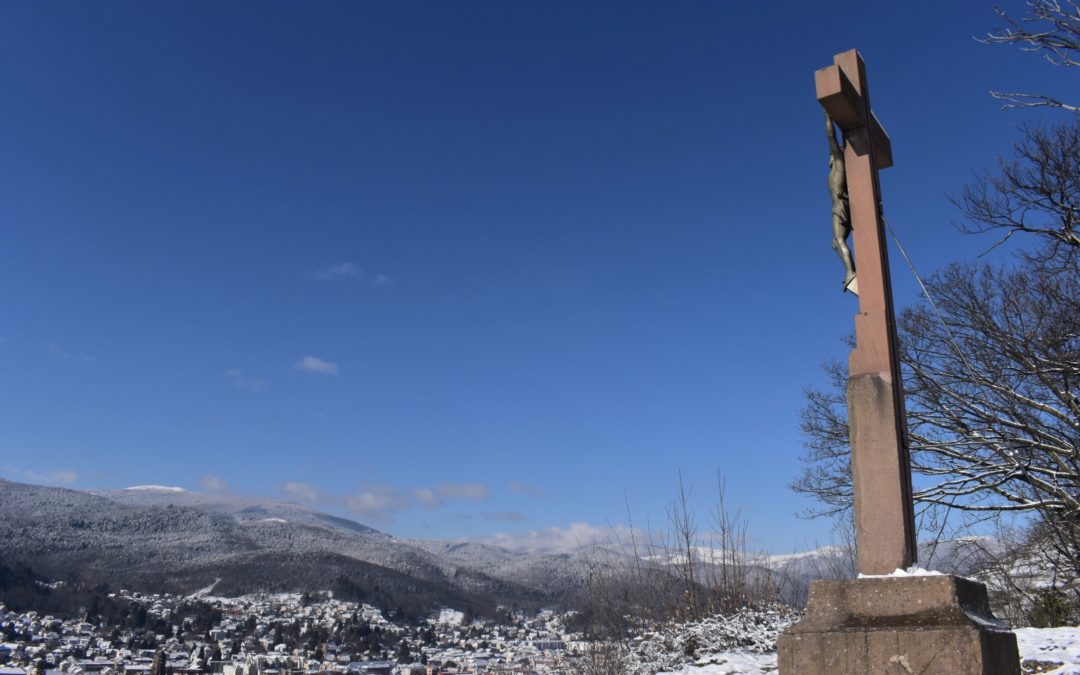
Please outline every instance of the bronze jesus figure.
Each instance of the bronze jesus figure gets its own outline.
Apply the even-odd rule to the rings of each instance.
[[[847,241],[852,229],[849,213],[848,198],[844,158],[844,150],[836,140],[834,122],[826,111],[825,116],[827,137],[829,142],[830,149],[828,186],[832,201],[832,230],[833,236],[832,247],[841,259],[845,269],[845,276],[842,290],[850,290],[857,295],[855,264]]]

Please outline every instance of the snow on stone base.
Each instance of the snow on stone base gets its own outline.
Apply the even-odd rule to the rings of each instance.
[[[1055,669],[1044,671],[1043,675],[1080,675],[1080,626],[1059,628],[1024,628],[1015,630],[1022,662],[1030,660],[1062,664]],[[707,657],[700,658],[693,664],[684,665],[680,668],[658,671],[655,675],[756,675],[773,674],[777,672],[776,653],[751,653],[734,651],[717,653]],[[702,663],[709,658],[711,663]]]
[[[916,566],[912,566],[906,569],[899,568],[890,574],[884,575],[879,575],[859,574],[858,578],[862,579],[871,578],[912,577],[923,576],[943,576],[942,572],[934,570],[929,570]]]

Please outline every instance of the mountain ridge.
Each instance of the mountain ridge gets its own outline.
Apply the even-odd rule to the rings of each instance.
[[[617,545],[593,544],[572,552],[541,552],[517,550],[482,542],[409,539],[398,538],[365,525],[292,502],[254,497],[209,494],[151,485],[108,491],[39,486],[0,479],[0,560],[18,562],[51,579],[147,591],[189,594],[215,583],[215,594],[236,595],[258,591],[289,592],[326,591],[386,608],[420,612],[445,606],[485,614],[501,606],[514,608],[571,607],[579,604],[595,574],[632,577],[634,556]],[[851,553],[844,548],[827,547],[799,554],[748,557],[752,578],[779,581],[789,601],[799,603],[811,578],[853,575]],[[937,568],[962,574],[973,565],[962,550],[946,542],[936,549]],[[647,545],[638,558],[677,574],[686,561],[679,552]],[[693,550],[693,565],[707,574],[713,557],[706,551]]]
[[[338,588],[364,597],[378,597],[383,604],[401,603],[417,607],[438,604],[489,609],[497,605],[538,605],[558,603],[567,589],[541,589],[462,564],[361,524],[288,502],[165,490],[85,491],[17,483],[0,479],[0,554],[5,560],[21,562],[52,578],[188,593],[220,579],[218,591],[240,593],[255,590],[308,591]]]

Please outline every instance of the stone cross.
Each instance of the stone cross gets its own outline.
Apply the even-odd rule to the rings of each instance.
[[[855,507],[858,572],[868,575],[885,575],[915,563],[916,552],[910,467],[903,400],[878,173],[892,164],[889,139],[871,112],[864,63],[855,50],[836,55],[834,65],[816,72],[817,98],[843,133],[846,183],[861,308],[856,316],[856,345],[849,360],[848,405]],[[798,623],[788,627],[777,639],[777,658],[780,675],[874,675],[914,673],[984,675],[1022,675],[1015,636],[991,614],[986,588],[979,582],[947,575],[913,575],[811,581],[806,612]]]
[[[856,49],[834,56],[834,64],[814,73],[818,100],[842,131],[845,142],[845,164],[855,262],[857,266],[859,313],[855,316],[856,346],[849,358],[848,405],[858,573],[880,575],[915,564],[917,554],[906,422],[886,241],[884,234],[878,171],[892,165],[891,142],[881,125],[871,111],[865,65]]]

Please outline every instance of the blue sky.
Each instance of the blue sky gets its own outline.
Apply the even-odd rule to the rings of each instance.
[[[711,503],[717,470],[726,476],[729,502],[742,508],[757,546],[782,553],[828,538],[828,524],[794,517],[810,504],[786,489],[800,469],[798,418],[805,386],[821,383],[820,362],[844,356],[855,299],[839,292],[843,269],[831,250],[825,140],[811,75],[837,52],[858,46],[868,63],[874,107],[893,140],[895,165],[882,176],[886,212],[922,273],[977,254],[991,242],[959,235],[947,196],[1009,149],[1019,124],[1033,115],[999,110],[989,88],[1063,92],[1067,75],[1013,49],[980,45],[972,37],[1000,25],[990,2],[887,3],[570,2],[144,3],[7,2],[0,5],[0,76],[5,84],[0,160],[0,475],[91,489],[151,484],[302,500],[406,537],[575,537],[628,519],[661,525],[681,471],[701,512]],[[907,305],[917,297],[913,279],[894,252],[897,300]]]

